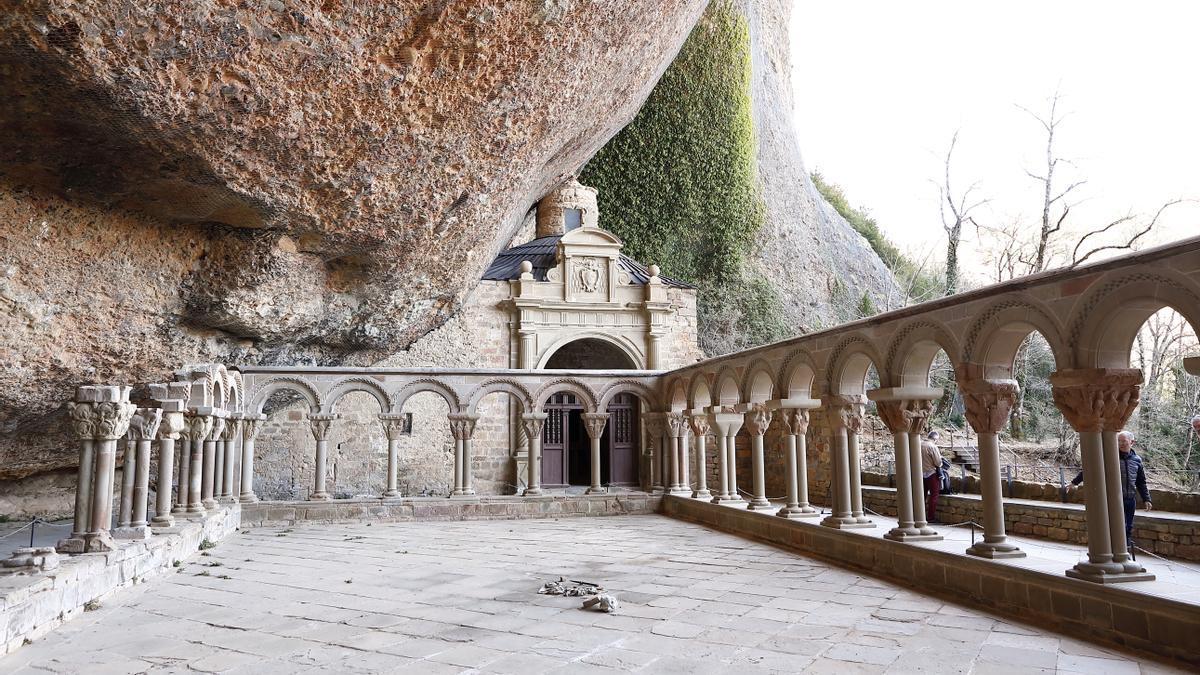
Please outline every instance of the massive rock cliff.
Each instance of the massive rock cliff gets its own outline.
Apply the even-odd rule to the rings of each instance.
[[[71,466],[75,458],[58,411],[75,384],[159,381],[182,362],[369,363],[405,346],[446,319],[537,198],[574,171],[633,116],[701,12],[704,0],[276,0],[220,1],[0,0],[0,362],[0,481]]]
[[[765,207],[763,225],[758,234],[753,266],[778,289],[789,324],[799,333],[857,318],[856,309],[865,293],[877,309],[901,306],[905,303],[894,277],[871,247],[817,192],[803,163],[791,115],[794,106],[791,46],[788,31],[794,6],[792,0],[737,0],[736,4],[749,24],[751,63],[751,104],[753,113],[759,175]],[[813,92],[812,99],[800,101],[798,105],[830,105],[818,92]]]

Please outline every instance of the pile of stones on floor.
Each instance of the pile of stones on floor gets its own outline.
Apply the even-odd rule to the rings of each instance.
[[[569,580],[561,577],[556,581],[547,582],[539,589],[538,593],[544,595],[560,595],[566,597],[585,597],[581,609],[594,609],[608,613],[614,613],[619,607],[619,602],[615,595],[606,592],[604,588],[596,584],[574,580]]]

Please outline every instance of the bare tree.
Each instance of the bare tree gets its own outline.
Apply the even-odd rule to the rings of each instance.
[[[948,237],[945,273],[945,295],[949,296],[957,292],[959,279],[958,249],[961,240],[963,224],[970,223],[978,227],[970,213],[976,208],[986,203],[986,199],[971,202],[971,196],[978,186],[978,182],[971,184],[960,196],[956,196],[951,184],[951,164],[959,132],[955,130],[945,157],[943,182],[939,186],[939,207],[943,228]]]
[[[1045,167],[1043,175],[1026,170],[1028,176],[1041,183],[1043,198],[1041,212],[1040,230],[1033,256],[1029,261],[1030,273],[1037,273],[1045,270],[1048,266],[1054,237],[1062,230],[1073,206],[1078,205],[1067,201],[1067,197],[1087,182],[1083,180],[1073,182],[1059,192],[1055,186],[1056,172],[1060,163],[1070,164],[1070,161],[1056,156],[1054,145],[1056,132],[1066,116],[1059,113],[1060,93],[1057,89],[1051,98],[1048,115],[1044,116],[1037,114],[1021,106],[1017,107],[1030,115],[1042,126],[1046,133],[1045,150]]]
[[[1084,234],[1078,241],[1073,251],[1071,267],[1078,266],[1094,255],[1108,250],[1130,250],[1144,236],[1152,230],[1165,210],[1185,200],[1175,199],[1162,204],[1151,220],[1129,237],[1121,244],[1114,244],[1097,246],[1081,254],[1085,243],[1092,237],[1103,235],[1119,225],[1133,222],[1135,217],[1132,213],[1115,220],[1100,228]]]

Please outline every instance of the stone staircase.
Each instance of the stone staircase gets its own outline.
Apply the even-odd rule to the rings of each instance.
[[[979,454],[977,446],[953,446],[942,450],[949,450],[953,456],[952,463],[965,465],[970,470],[974,472],[979,472]]]

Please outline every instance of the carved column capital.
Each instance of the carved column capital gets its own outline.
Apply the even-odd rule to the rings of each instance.
[[[667,430],[672,438],[678,438],[687,434],[687,423],[685,415],[679,412],[670,412],[665,414],[665,421]]]
[[[196,441],[202,441],[208,438],[212,432],[214,422],[214,418],[209,415],[199,413],[195,411],[189,411],[185,416],[185,428],[182,433],[183,437]]]
[[[67,404],[73,430],[81,440],[115,440],[124,436],[136,409],[135,405],[129,402],[130,386],[110,386],[89,385],[77,387],[75,400]]]
[[[809,410],[805,409],[785,408],[780,411],[783,425],[787,434],[798,436],[802,436],[807,433],[810,422]]]
[[[243,440],[250,441],[256,439],[257,435],[261,429],[263,423],[266,419],[266,415],[254,415],[246,414],[242,420],[241,429]]]
[[[932,412],[932,401],[927,399],[896,399],[890,400],[876,401],[878,413],[884,423],[892,433],[921,433]]]
[[[1142,372],[1138,369],[1072,369],[1058,371],[1050,375],[1054,402],[1068,422],[1078,432],[1117,431],[1122,430],[1138,404]]]
[[[548,417],[548,413],[526,413],[522,415],[522,425],[528,439],[540,438],[544,423]]]
[[[210,434],[205,440],[222,440],[226,425],[226,420],[223,416],[215,415],[211,417],[213,422]]]
[[[405,430],[406,415],[402,413],[398,414],[382,413],[379,418],[384,431],[389,441],[399,440],[404,434]]]
[[[710,419],[708,415],[696,415],[690,417],[689,421],[694,435],[698,437],[702,437],[706,436],[710,433],[711,423]]]
[[[220,440],[231,441],[241,436],[241,426],[243,421],[240,416],[232,416],[227,419],[221,436],[219,438]]]
[[[1008,422],[1011,411],[1019,392],[1019,384],[1014,380],[963,379],[958,382],[959,390],[963,399],[966,417],[975,433],[999,433]]]
[[[310,423],[310,429],[313,436],[316,441],[323,441],[327,440],[333,421],[339,418],[339,414],[309,414],[308,419]]]
[[[130,419],[128,430],[128,438],[133,441],[152,440],[157,436],[162,419],[162,410],[158,408],[145,408],[137,407]]]
[[[584,413],[581,415],[590,439],[598,439],[602,437],[609,418],[609,413]]]
[[[450,413],[448,417],[450,424],[453,437],[457,440],[466,440],[472,438],[475,429],[475,425],[480,416],[463,413]]]
[[[844,428],[850,433],[856,433],[861,430],[863,421],[862,416],[865,397],[861,395],[827,395],[822,397],[824,422],[827,428],[831,433]]]
[[[752,405],[751,409],[745,412],[746,426],[751,435],[758,436],[765,434],[773,418],[773,413],[764,405],[760,403]]]
[[[645,429],[650,438],[655,439],[659,437],[663,434],[666,424],[663,413],[646,413],[642,416]]]

